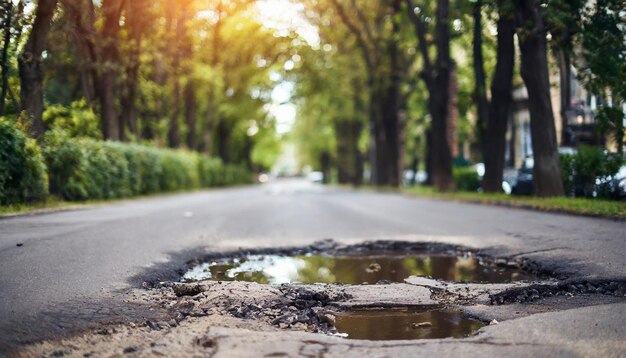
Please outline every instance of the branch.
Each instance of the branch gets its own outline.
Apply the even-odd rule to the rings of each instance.
[[[424,73],[428,74],[432,73],[432,64],[429,55],[428,50],[429,44],[426,39],[426,27],[424,23],[418,15],[414,11],[415,7],[412,0],[404,0],[407,6],[407,10],[409,18],[413,24],[418,40],[419,49],[422,55],[423,60],[424,64]]]
[[[331,0],[332,4],[333,4],[342,20],[350,30],[355,36],[360,48],[367,66],[370,71],[375,68],[370,49],[363,35],[356,25],[350,20],[346,13],[344,8],[339,4],[338,0]]]
[[[375,39],[371,30],[370,26],[368,26],[368,22],[363,13],[359,8],[356,2],[356,0],[351,0],[352,5],[355,10],[356,13],[359,20],[363,27],[368,41],[376,47],[377,51],[379,50],[378,42]]]

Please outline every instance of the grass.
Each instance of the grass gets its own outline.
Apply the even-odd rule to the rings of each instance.
[[[541,198],[529,196],[511,196],[504,194],[499,194],[472,192],[452,192],[444,193],[438,192],[431,187],[418,186],[402,189],[402,192],[412,195],[437,199],[449,200],[492,205],[497,205],[529,209],[551,212],[556,212],[589,216],[610,218],[615,219],[626,219],[626,201],[615,201],[585,198],[556,197],[552,198]]]
[[[50,197],[45,201],[29,203],[23,203],[4,206],[0,205],[0,217],[5,216],[11,216],[21,214],[60,210],[95,204],[95,202],[70,202],[54,197]]]
[[[0,218],[28,214],[35,214],[39,213],[78,209],[98,205],[119,203],[129,201],[154,197],[158,197],[211,190],[209,187],[200,189],[184,190],[186,189],[164,192],[154,193],[143,195],[112,199],[104,199],[80,201],[66,201],[61,198],[53,196],[48,197],[45,201],[41,201],[29,203],[22,203],[10,205],[0,205]]]
[[[513,207],[550,212],[557,212],[580,215],[626,220],[626,201],[613,201],[596,199],[560,197],[552,198],[545,198],[517,196],[511,196],[504,194],[492,194],[473,192],[452,192],[444,193],[438,192],[431,187],[421,186],[416,186],[408,188],[402,188],[401,192],[411,195],[428,198]],[[78,202],[71,202],[52,197],[45,201],[26,204],[18,204],[7,206],[0,206],[0,217],[59,210],[66,210],[88,206],[136,199],[167,194],[164,193],[131,198],[111,200],[98,200]]]

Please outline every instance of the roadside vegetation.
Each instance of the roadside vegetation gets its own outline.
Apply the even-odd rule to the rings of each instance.
[[[64,200],[99,200],[249,182],[253,173],[269,172],[284,151],[283,142],[293,146],[300,162],[290,175],[306,168],[323,173],[324,181],[356,185],[366,184],[396,188],[404,184],[404,170],[425,172],[424,183],[441,192],[467,191],[502,192],[506,171],[531,158],[534,166],[525,168],[534,196],[613,198],[623,169],[625,84],[626,79],[623,0],[576,1],[562,0],[437,0],[369,0],[157,0],[13,0],[0,2],[0,115],[2,119],[0,177],[0,206],[42,201],[52,195]],[[568,157],[559,154],[562,146],[578,149]],[[469,164],[483,164],[484,172],[477,176]]]
[[[70,201],[115,199],[148,194],[248,183],[252,183],[252,174],[244,166],[224,165],[221,160],[190,151],[159,148],[137,144],[97,140],[89,138],[71,138],[61,131],[47,132],[38,145],[35,140],[28,138],[25,132],[6,120],[0,120],[0,193],[0,204],[18,209],[25,208],[19,204],[35,203],[33,209],[43,206],[60,207],[58,200],[52,200],[45,206],[49,196]]]
[[[442,193],[428,186],[416,186],[402,189],[406,194],[436,199],[460,201],[465,202],[521,208],[550,212],[557,212],[571,214],[590,216],[603,217],[623,220],[626,219],[626,202],[602,199],[557,197],[547,198],[542,198],[530,196],[513,196],[502,193],[484,193],[473,191],[462,191]]]

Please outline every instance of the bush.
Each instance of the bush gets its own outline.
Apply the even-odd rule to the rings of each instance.
[[[69,107],[61,105],[48,105],[43,114],[43,120],[48,130],[57,131],[63,131],[71,137],[87,137],[97,139],[102,138],[100,127],[100,120],[96,113],[89,107],[84,99],[70,103]]]
[[[155,148],[141,145],[99,141],[85,138],[70,138],[61,131],[53,131],[44,137],[45,156],[50,172],[50,191],[68,200],[81,200],[119,198],[137,195],[231,184],[250,183],[252,176],[245,167],[224,167],[219,159],[210,158],[194,152]]]
[[[230,185],[239,184],[249,184],[253,182],[253,178],[251,174],[248,169],[244,166],[240,165],[226,165],[224,172],[225,179],[224,177],[224,182]]]
[[[15,124],[4,118],[0,118],[0,204],[4,205],[43,199],[47,195],[48,191],[46,168],[39,148],[34,140],[27,137],[25,133]]]
[[[608,198],[612,196],[614,191],[612,180],[618,172],[625,161],[620,155],[613,153],[607,153],[602,148],[583,146],[578,149],[575,155],[561,155],[561,167],[563,175],[564,186],[567,194],[575,196],[596,197]]]
[[[202,187],[207,187],[220,186],[226,184],[225,179],[223,174],[225,169],[223,164],[221,160],[216,158],[211,158],[204,156],[199,160],[199,169]]]
[[[480,186],[480,178],[476,170],[472,167],[453,167],[453,177],[457,190],[464,191],[477,191]]]

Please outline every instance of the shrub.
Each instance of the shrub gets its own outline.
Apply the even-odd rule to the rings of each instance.
[[[68,200],[106,199],[127,197],[133,195],[209,187],[228,184],[250,183],[252,178],[250,172],[244,167],[232,166],[224,167],[219,159],[210,158],[197,153],[179,150],[163,149],[134,144],[100,141],[84,138],[69,138],[64,131],[52,131],[44,137],[45,156],[50,172],[50,191]]]
[[[39,148],[34,140],[27,137],[25,133],[15,124],[4,118],[0,118],[0,204],[4,205],[37,200],[42,199],[46,196],[48,192],[46,168]]]
[[[608,198],[612,196],[614,190],[612,180],[624,163],[624,158],[617,154],[605,152],[602,148],[583,146],[578,149],[575,155],[561,155],[561,167],[563,175],[564,186],[567,194],[575,196],[600,197]]]
[[[472,167],[453,167],[453,177],[457,190],[464,191],[477,191],[480,186],[480,178],[476,170]]]
[[[102,138],[99,119],[96,113],[89,107],[84,99],[70,103],[69,107],[61,105],[48,105],[43,114],[43,120],[47,128],[54,131],[63,131],[71,137],[87,137],[97,139]]]
[[[241,165],[226,165],[224,172],[224,182],[230,185],[237,184],[249,184],[253,182],[252,176],[249,170],[245,166]]]
[[[216,158],[211,158],[204,156],[199,160],[199,169],[201,181],[203,187],[207,187],[220,186],[225,184],[224,172],[225,170],[224,166],[221,160]]]
[[[187,189],[194,189],[200,187],[200,176],[198,160],[198,154],[186,152],[170,150],[163,150],[161,160],[163,171],[161,176],[162,190],[169,191]]]

